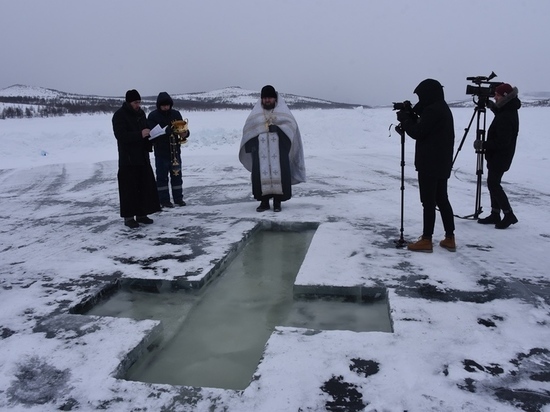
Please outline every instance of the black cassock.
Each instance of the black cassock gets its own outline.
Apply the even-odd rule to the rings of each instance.
[[[118,147],[119,157],[118,181],[120,202],[120,217],[145,216],[160,211],[160,206],[155,178],[151,166],[149,156],[151,149],[151,143],[147,138],[143,139],[141,130],[147,128],[145,114],[141,109],[137,111],[133,110],[128,103],[124,103],[122,107],[116,111],[112,118],[113,128]]]

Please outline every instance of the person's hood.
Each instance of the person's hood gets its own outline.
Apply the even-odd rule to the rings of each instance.
[[[414,93],[418,95],[420,103],[424,106],[431,104],[444,99],[443,87],[437,80],[431,79],[427,79],[423,81],[415,88]]]
[[[513,87],[512,91],[502,98],[497,102],[495,104],[496,109],[503,109],[505,108],[511,110],[517,110],[521,107],[521,103],[518,97],[518,87]]]
[[[156,106],[160,111],[160,106],[169,104],[170,105],[170,109],[172,109],[173,105],[173,100],[170,95],[166,92],[160,92],[157,98]]]

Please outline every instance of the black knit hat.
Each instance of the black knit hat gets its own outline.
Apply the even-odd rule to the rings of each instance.
[[[273,86],[269,85],[267,85],[263,87],[261,91],[261,98],[273,98],[277,99],[277,93]]]
[[[135,101],[141,101],[141,97],[138,91],[134,89],[133,89],[126,91],[125,101],[129,103]]]

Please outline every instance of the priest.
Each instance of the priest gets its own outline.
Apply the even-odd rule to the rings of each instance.
[[[292,185],[306,181],[306,175],[302,141],[297,122],[283,99],[271,85],[267,85],[262,88],[260,98],[245,122],[239,153],[239,160],[251,174],[253,197],[261,202],[255,211],[260,212],[270,210],[270,199],[273,199],[273,211],[278,212],[282,211],[281,202],[288,200],[292,197]]]

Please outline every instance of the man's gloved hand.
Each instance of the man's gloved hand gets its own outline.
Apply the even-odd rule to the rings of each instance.
[[[169,136],[173,133],[173,131],[171,125],[167,125],[169,126],[166,126],[165,130],[165,134]]]
[[[275,125],[271,124],[270,126],[269,124],[269,132],[276,133],[278,132],[278,127]]]
[[[473,142],[473,146],[476,151],[482,151],[483,149],[483,141],[479,139],[477,139]]]
[[[407,121],[412,119],[412,117],[410,113],[408,111],[404,110],[399,110],[397,113],[397,118],[399,122],[403,123]]]

